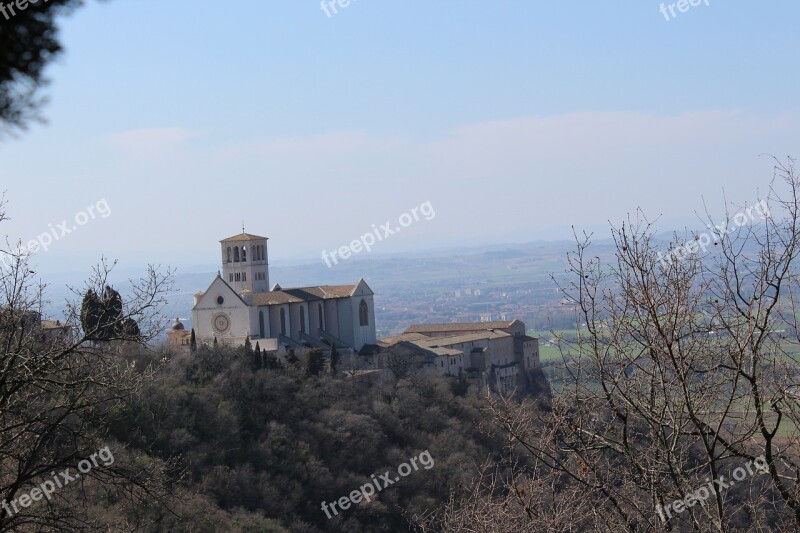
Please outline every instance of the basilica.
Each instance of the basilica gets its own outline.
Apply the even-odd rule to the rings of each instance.
[[[192,323],[198,344],[216,342],[228,345],[241,345],[249,338],[254,347],[257,342],[261,349],[280,352],[288,348],[317,348],[328,349],[332,346],[355,353],[369,350],[376,346],[376,332],[374,312],[374,293],[362,278],[352,285],[326,285],[292,288],[283,288],[277,284],[270,288],[267,238],[243,232],[220,241],[222,269],[206,290],[196,294],[192,314]]]

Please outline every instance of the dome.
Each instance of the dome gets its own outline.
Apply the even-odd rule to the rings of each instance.
[[[179,318],[176,318],[175,324],[173,325],[171,329],[174,330],[183,330],[186,328],[185,327],[181,322]]]

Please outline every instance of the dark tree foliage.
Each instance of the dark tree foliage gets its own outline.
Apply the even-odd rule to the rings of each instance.
[[[286,358],[287,363],[293,366],[299,365],[300,361],[299,359],[296,355],[294,349],[289,349],[287,353]]]
[[[324,368],[324,355],[321,349],[311,349],[306,356],[306,374],[309,376],[318,376]]]
[[[140,337],[141,333],[138,325],[135,320],[129,317],[121,319],[119,332],[120,332],[119,336],[125,339],[136,339]]]
[[[253,350],[252,345],[249,334],[245,339],[244,348],[247,353],[252,353]]]
[[[238,348],[221,346],[216,350],[200,346],[196,354],[176,354],[160,371],[159,377],[126,412],[120,414],[117,438],[128,442],[133,450],[145,450],[159,458],[180,455],[187,474],[181,484],[183,492],[197,495],[195,500],[186,501],[178,517],[164,517],[161,531],[290,531],[315,532],[408,531],[411,516],[439,506],[449,498],[451,487],[466,486],[488,455],[503,446],[480,430],[490,421],[483,411],[482,395],[453,396],[446,382],[413,376],[394,390],[379,379],[336,379],[328,375],[308,376],[291,368],[253,369]],[[328,519],[320,504],[337,500],[371,481],[371,476],[393,471],[427,449],[435,463],[430,469],[420,468],[380,492],[371,502],[364,502]]]
[[[47,83],[43,74],[46,66],[56,58],[62,50],[57,33],[56,18],[70,12],[82,4],[82,0],[41,0],[34,4],[30,2],[24,10],[18,9],[15,2],[3,2],[5,13],[0,13],[0,130],[12,131],[24,128],[31,120],[39,118],[37,111],[44,99],[39,95],[39,89]]]
[[[463,396],[469,391],[469,386],[466,377],[463,375],[449,380],[450,387],[453,394],[457,396]]]
[[[196,336],[194,328],[193,327],[191,331],[190,344],[190,350],[192,353],[196,352],[197,348]]]
[[[87,338],[92,341],[127,340],[138,340],[141,334],[136,321],[129,317],[124,317],[122,299],[116,290],[107,285],[101,297],[94,290],[90,289],[84,295],[81,308],[81,324]]]
[[[260,368],[273,369],[280,369],[285,366],[278,360],[277,356],[273,353],[267,352],[265,349],[262,353],[261,363],[262,363]]]
[[[90,289],[84,295],[81,306],[81,324],[85,332],[86,331],[97,331],[99,327],[101,311],[100,300],[94,290]]]
[[[330,359],[330,366],[331,374],[335,374],[338,370],[338,367],[341,357],[337,350],[337,349],[334,343],[331,348]]]

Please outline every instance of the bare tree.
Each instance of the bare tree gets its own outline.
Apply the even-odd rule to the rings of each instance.
[[[164,472],[170,465],[154,460],[139,460],[109,436],[109,428],[126,402],[134,401],[141,388],[152,377],[153,369],[135,369],[118,355],[117,345],[126,342],[143,342],[151,338],[162,323],[159,312],[170,285],[170,274],[160,274],[152,267],[145,279],[132,284],[131,297],[115,320],[128,327],[112,328],[115,333],[104,342],[91,342],[97,332],[82,330],[79,303],[69,305],[68,319],[58,335],[50,335],[42,325],[42,287],[34,282],[25,253],[8,249],[3,251],[7,268],[0,270],[0,530],[72,531],[105,529],[124,530],[138,527],[136,515],[142,508],[156,506],[168,500]],[[115,460],[110,463],[94,464],[87,472],[75,470],[82,462],[106,447]],[[72,482],[51,492],[47,498],[42,497],[40,487],[46,482],[53,482],[70,468]],[[110,268],[101,263],[87,287],[106,287]],[[114,513],[100,513],[100,509],[115,509]],[[0,204],[0,221],[5,217]]]
[[[672,239],[671,252],[665,256],[649,222],[641,213],[612,229],[616,256],[609,262],[591,254],[591,235],[583,235],[568,258],[568,282],[559,285],[576,312],[576,331],[559,335],[563,363],[550,410],[538,410],[497,397],[489,401],[499,429],[511,437],[514,453],[480,489],[454,500],[436,515],[449,530],[472,531],[458,521],[482,509],[502,528],[534,531],[641,531],[664,530],[725,531],[740,528],[756,531],[796,531],[800,526],[800,410],[800,376],[797,295],[800,288],[796,260],[800,247],[800,183],[792,161],[777,164],[767,195],[759,200],[763,217],[743,222],[755,207],[726,205],[725,223],[716,225],[706,210],[709,232]],[[571,510],[571,521],[565,522],[565,510]]]
[[[386,350],[385,356],[386,366],[394,377],[396,382],[403,379],[407,378],[413,369],[413,360],[414,356],[411,350],[399,345],[395,345]]]

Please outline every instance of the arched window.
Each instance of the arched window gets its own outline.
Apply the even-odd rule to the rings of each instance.
[[[259,311],[259,333],[261,338],[265,338],[265,330],[264,315],[263,311]]]
[[[300,331],[301,333],[305,333],[305,312],[304,307],[300,306]]]
[[[280,327],[281,335],[286,335],[286,320],[285,309],[281,307],[280,312]]]
[[[247,251],[245,246],[243,246],[242,249],[242,262],[246,262],[247,260]]]
[[[230,263],[231,261],[232,254],[231,247],[227,247],[227,263]]]
[[[359,306],[359,318],[360,326],[365,326],[369,325],[369,313],[368,306],[365,300],[362,299]]]
[[[234,262],[238,262],[240,261],[239,252],[239,247],[237,246],[235,247],[234,248]]]
[[[319,322],[321,330],[326,330],[325,318],[323,309],[323,305],[320,303],[318,303]]]

